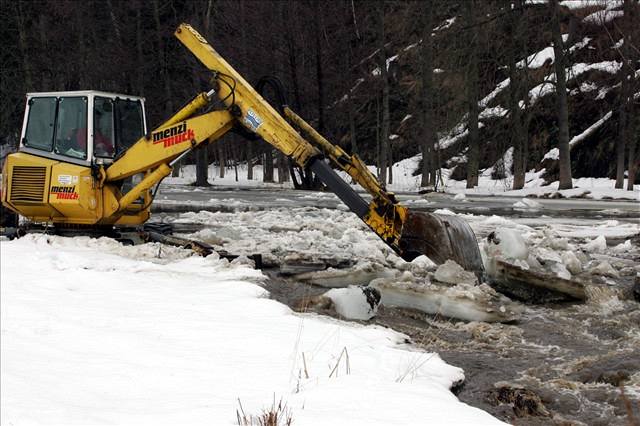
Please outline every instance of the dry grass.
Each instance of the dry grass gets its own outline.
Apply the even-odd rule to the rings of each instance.
[[[262,413],[258,415],[247,415],[244,411],[240,399],[238,399],[239,407],[236,411],[238,426],[290,426],[292,423],[292,415],[291,411],[283,401],[282,398],[276,404],[275,395],[274,395],[272,406],[268,409],[263,409]]]

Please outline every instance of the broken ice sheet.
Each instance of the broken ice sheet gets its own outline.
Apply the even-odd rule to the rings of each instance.
[[[374,279],[383,277],[387,278],[395,276],[397,273],[377,263],[365,261],[357,263],[354,267],[342,269],[329,268],[325,270],[306,272],[292,276],[293,279],[324,287],[333,288],[341,288],[353,285],[366,285]]]
[[[498,293],[486,284],[475,286],[463,283],[454,286],[438,285],[425,281],[401,281],[381,278],[373,281],[370,285],[379,290],[382,296],[382,305],[386,307],[395,307],[415,309],[430,314],[470,321],[503,322],[511,322],[517,320],[522,312],[522,307],[517,303]]]

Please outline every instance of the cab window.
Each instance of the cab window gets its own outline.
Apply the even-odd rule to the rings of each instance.
[[[113,117],[114,113],[113,100],[108,98],[95,97],[94,102],[94,155],[98,157],[109,158],[113,158],[115,153],[115,140],[114,121]]]
[[[62,97],[58,99],[58,110],[55,129],[55,139],[54,152],[63,155],[75,158],[85,159],[87,156],[87,97]]]
[[[116,114],[117,154],[125,151],[141,138],[144,133],[143,122],[143,114],[141,102],[132,100],[120,99],[116,99],[115,103],[116,109]]]
[[[29,112],[25,137],[23,141],[25,146],[37,149],[48,151],[52,150],[57,99],[53,97],[44,97],[40,98],[31,98],[29,101]]]

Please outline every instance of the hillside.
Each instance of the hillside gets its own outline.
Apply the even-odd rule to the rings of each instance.
[[[566,69],[569,110],[569,125],[573,178],[615,178],[615,146],[620,120],[620,71],[622,67],[621,50],[625,40],[617,34],[623,17],[622,1],[562,1],[561,5],[563,38],[568,56]],[[519,51],[517,67],[521,69],[526,65],[526,93],[528,104],[524,109],[524,98],[519,99],[520,106],[528,115],[528,159],[526,168],[549,183],[557,179],[557,124],[555,100],[554,53],[550,36],[544,22],[548,7],[546,2],[526,2],[525,15],[531,26],[524,31],[542,30],[535,36],[530,36],[530,52]],[[488,171],[498,180],[512,175],[513,146],[510,139],[509,117],[510,77],[499,40],[488,41],[487,49],[496,48],[493,61],[486,58],[481,78],[482,85],[479,102],[480,170]],[[434,81],[438,107],[438,139],[439,155],[449,177],[456,180],[465,179],[468,144],[467,115],[463,107],[465,93],[460,68],[447,64],[452,54],[435,57]],[[391,142],[394,160],[411,157],[414,169],[411,174],[419,175],[421,158],[419,142],[421,138],[422,122],[418,105],[408,100],[415,96],[415,88],[407,82],[414,78],[420,57],[419,41],[398,49],[387,60],[393,83],[391,106]],[[451,16],[434,28],[432,36],[443,44],[437,50],[447,52],[454,48],[449,44],[458,37],[464,23],[459,16]],[[367,103],[376,104],[376,99],[363,80],[357,80],[353,87],[354,97]],[[367,127],[376,129],[375,104],[357,118]],[[635,61],[635,100],[636,110],[640,93],[636,85],[640,72]],[[358,146],[366,146],[371,136],[365,133],[358,137]],[[373,65],[368,80],[374,81],[381,70]],[[337,103],[345,103],[346,96]]]

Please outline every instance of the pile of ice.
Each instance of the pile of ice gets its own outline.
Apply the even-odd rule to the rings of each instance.
[[[497,267],[498,262],[506,263],[517,268],[551,278],[555,277],[564,280],[569,280],[581,285],[599,283],[614,286],[615,280],[621,277],[621,272],[631,276],[634,272],[640,271],[640,266],[632,259],[636,259],[640,251],[629,239],[617,245],[609,247],[605,235],[591,237],[569,233],[564,236],[556,229],[545,227],[540,230],[524,230],[503,227],[490,233],[480,244],[485,269],[490,280],[499,278]],[[619,224],[615,221],[610,221],[609,225],[614,226]]]

